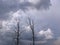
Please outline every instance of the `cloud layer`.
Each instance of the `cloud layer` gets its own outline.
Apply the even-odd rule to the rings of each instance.
[[[6,17],[10,17],[9,12],[13,11],[14,12],[20,9],[24,11],[25,10],[30,9],[28,8],[32,8],[35,9],[33,8],[40,9],[45,9],[49,8],[50,4],[51,4],[50,0],[35,0],[37,1],[31,0],[0,0],[0,19],[9,19]]]
[[[39,32],[40,36],[46,37],[44,38],[46,39],[52,39],[53,38],[53,34],[51,30],[52,29],[50,29],[46,30],[47,31],[42,30]]]
[[[52,45],[53,41],[54,40],[54,45],[60,45],[60,39],[59,37],[56,41],[54,38],[58,37],[59,35],[60,37],[60,24],[59,26],[60,22],[60,19],[59,21],[60,17],[60,7],[59,3],[60,5],[60,0],[0,0],[0,18],[1,22],[2,20],[6,20],[8,21],[3,21],[3,25],[3,29],[0,30],[4,33],[3,34],[1,33],[3,36],[2,40],[1,37],[0,39],[0,41],[1,39],[0,44],[3,45],[3,42],[7,45],[7,43],[5,43],[11,41],[9,39],[8,41],[6,40],[10,37],[6,36],[10,32],[6,33],[6,29],[7,31],[10,30],[15,29],[12,27],[16,26],[13,24],[16,24],[15,19],[17,18],[21,18],[22,19],[22,23],[26,23],[28,21],[25,20],[27,16],[31,16],[31,17],[35,22],[35,30],[38,34],[39,31],[39,34],[35,37],[37,41],[38,40],[41,39],[39,40],[43,39],[42,40],[50,39],[47,43],[46,45]],[[25,37],[22,39],[25,39],[30,40],[31,38],[30,30],[27,29],[30,29],[29,26],[26,28],[26,34],[24,31],[24,35],[21,37]],[[51,10],[46,10],[46,11],[43,9],[48,9],[50,7],[51,3],[52,1],[52,5],[50,9]],[[53,38],[53,34],[54,34],[55,37]],[[25,26],[25,24],[22,25]],[[53,33],[51,32],[53,31]],[[4,40],[5,40],[4,42],[3,39]],[[49,28],[51,29],[48,29]],[[29,37],[26,37],[27,36]]]

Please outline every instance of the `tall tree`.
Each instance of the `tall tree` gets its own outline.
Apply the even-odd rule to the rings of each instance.
[[[34,34],[34,21],[29,18],[28,17],[30,27],[32,31],[32,37],[33,45],[35,45],[35,41]]]
[[[16,37],[17,35],[16,40],[16,45],[19,45],[19,39],[20,41],[19,36],[19,31],[20,33],[19,28],[19,20],[17,23],[17,32],[15,33],[17,33]]]
[[[23,29],[21,32],[20,28],[20,24],[19,20],[15,21],[17,22],[17,28],[15,32],[16,34],[16,38],[15,36],[16,41],[16,45],[20,45],[21,34],[25,31]]]

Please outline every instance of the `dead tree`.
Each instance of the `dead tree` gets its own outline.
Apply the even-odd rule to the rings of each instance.
[[[19,45],[19,39],[20,41],[19,36],[19,31],[20,33],[19,28],[19,22],[17,22],[17,30],[16,34],[17,32],[16,39],[16,45]]]
[[[20,24],[19,20],[16,20],[17,24],[15,28],[16,28],[15,33],[15,38],[14,38],[16,41],[16,45],[19,45],[20,43],[20,34],[21,36],[20,31]]]
[[[20,45],[21,34],[25,31],[23,30],[24,31],[20,31],[20,23],[21,22],[17,21],[17,28],[15,32],[16,36],[15,34],[16,38],[15,36],[16,41],[16,45]]]
[[[13,38],[15,42],[15,45],[19,45],[20,40],[19,36],[20,38],[20,30],[19,21],[16,21],[17,23],[17,25],[13,27],[15,27],[14,34],[14,38]]]
[[[35,45],[35,41],[34,34],[34,21],[29,18],[28,17],[30,27],[32,31],[32,37],[33,45]]]

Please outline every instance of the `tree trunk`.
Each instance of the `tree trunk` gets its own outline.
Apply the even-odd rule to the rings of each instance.
[[[33,45],[35,45],[34,33],[34,24],[33,20],[32,20],[29,18],[28,17],[30,27],[32,31],[32,39]]]
[[[34,40],[35,42],[34,37],[34,30],[32,30],[32,37],[33,45],[35,45],[35,43]]]
[[[16,45],[19,45],[19,21],[17,24],[17,36],[16,41]]]

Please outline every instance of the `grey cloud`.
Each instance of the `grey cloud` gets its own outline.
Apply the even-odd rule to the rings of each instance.
[[[39,0],[39,2],[38,2],[35,4],[34,4],[30,2],[25,2],[20,4],[20,9],[21,7],[25,9],[28,7],[33,7],[37,9],[48,9],[51,5],[51,4],[50,0]],[[22,10],[23,10],[23,9],[22,8]]]
[[[15,11],[17,8],[16,7],[18,6],[14,5],[10,5],[6,4],[7,2],[6,3],[1,0],[0,1],[0,19],[8,19],[6,18],[10,16],[6,13],[9,13],[11,11]],[[14,8],[14,7],[15,7],[15,8]]]
[[[52,5],[51,4],[50,0],[42,0],[35,6],[37,9],[44,8],[42,9],[47,9],[50,8],[48,7]]]
[[[39,0],[39,2],[35,4],[32,3],[28,1],[25,1],[21,3],[21,1],[19,4],[19,0],[0,0],[0,19],[8,19],[6,18],[10,16],[6,13],[9,13],[10,11],[14,11],[12,12],[19,10],[19,9],[23,10],[23,11],[28,9],[28,7],[39,9],[42,9],[40,8],[44,9],[48,9],[50,5],[50,0]]]

